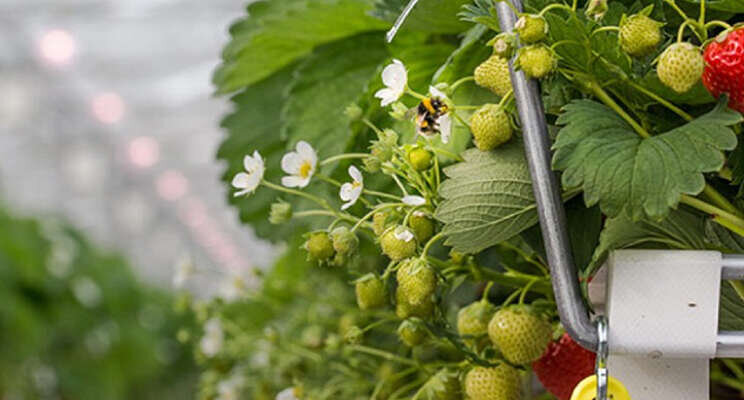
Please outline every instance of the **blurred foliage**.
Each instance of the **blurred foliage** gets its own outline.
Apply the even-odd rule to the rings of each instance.
[[[188,348],[176,341],[176,330],[181,327],[189,321],[173,312],[173,298],[166,292],[145,286],[136,280],[124,259],[118,255],[98,249],[73,228],[62,222],[48,218],[36,220],[16,217],[0,209],[0,399],[77,399],[81,400],[152,399],[186,399],[194,389],[188,379],[194,376]]]

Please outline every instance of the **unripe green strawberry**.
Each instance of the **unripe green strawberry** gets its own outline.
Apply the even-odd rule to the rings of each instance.
[[[429,318],[433,313],[435,304],[433,300],[427,300],[419,304],[415,305],[408,303],[404,296],[398,291],[396,291],[396,317],[403,319],[414,317],[425,319]]]
[[[429,267],[425,261],[418,259],[410,259],[401,263],[396,275],[398,285],[397,289],[398,298],[411,305],[418,305],[430,300],[436,289],[437,283],[437,279],[435,274],[431,267]]]
[[[384,211],[379,211],[374,213],[373,218],[373,229],[374,233],[378,236],[382,235],[388,227],[391,217],[391,213]]]
[[[334,255],[334,250],[332,241],[326,232],[314,232],[309,235],[308,239],[303,246],[308,253],[310,260],[322,262],[327,261]]]
[[[668,47],[660,56],[657,68],[657,73],[660,81],[673,90],[678,93],[684,93],[691,89],[701,78],[705,65],[704,60],[699,48],[689,43],[675,43]]]
[[[660,43],[662,39],[661,27],[663,24],[656,21],[645,15],[637,14],[621,20],[619,36],[620,44],[624,52],[630,55],[638,58],[646,56],[652,53]]]
[[[439,371],[427,381],[425,385],[428,396],[427,398],[435,400],[461,400],[463,397],[458,371],[452,369],[444,368]]]
[[[548,31],[548,25],[546,20],[542,16],[538,15],[525,14],[519,18],[514,27],[518,34],[521,42],[527,44],[535,43],[543,40],[546,38]]]
[[[523,47],[519,50],[517,60],[519,66],[529,78],[540,79],[548,75],[555,69],[557,62],[554,52],[548,47],[540,44]]]
[[[346,227],[337,227],[331,232],[330,237],[332,241],[333,247],[336,253],[349,257],[355,255],[359,246],[359,240],[357,236]]]
[[[407,155],[409,161],[413,167],[417,171],[423,171],[427,170],[431,165],[432,157],[432,153],[422,148],[414,148],[409,151]]]
[[[414,347],[422,343],[426,337],[426,331],[422,324],[421,320],[417,318],[411,318],[403,321],[400,325],[397,331],[399,337],[402,342],[409,347]]]
[[[357,326],[355,325],[350,327],[345,331],[344,336],[344,342],[351,344],[360,344],[363,340],[364,332]]]
[[[383,281],[377,276],[370,273],[357,280],[355,284],[355,290],[357,303],[360,309],[365,310],[379,308],[385,306],[387,302],[387,291]]]
[[[513,54],[514,49],[516,45],[516,36],[512,33],[501,33],[497,35],[486,44],[492,46],[493,50],[493,54],[507,60],[510,59]]]
[[[416,240],[420,243],[425,243],[433,236],[435,227],[434,222],[426,213],[419,211],[414,211],[408,221],[409,227],[413,233]]]
[[[518,370],[506,364],[502,363],[496,367],[488,367],[476,366],[467,373],[464,384],[465,392],[470,400],[522,400],[522,384],[520,374]]]
[[[490,322],[488,328],[489,337],[500,350],[505,358],[512,363],[520,365],[528,364],[540,358],[552,339],[552,326],[548,321],[533,313],[529,306],[510,306],[496,312]]]
[[[401,226],[387,229],[383,234],[380,240],[380,243],[383,253],[389,257],[392,261],[399,261],[413,256],[416,252],[417,245],[413,234],[408,228]]]
[[[480,86],[487,88],[497,95],[501,97],[505,96],[512,88],[509,70],[508,60],[497,55],[493,55],[477,67],[474,73],[475,82]]]
[[[472,114],[470,121],[471,129],[476,147],[482,151],[489,151],[510,140],[512,133],[512,127],[508,116],[497,104],[485,104],[479,110]]]
[[[488,325],[496,310],[496,308],[491,304],[485,301],[477,301],[463,308],[458,312],[457,325],[458,333],[463,336],[477,337],[488,333]]]

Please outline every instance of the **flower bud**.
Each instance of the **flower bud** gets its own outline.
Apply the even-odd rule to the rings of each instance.
[[[271,204],[271,208],[269,218],[270,223],[275,224],[281,224],[286,222],[290,220],[293,214],[293,212],[291,204],[283,201],[279,201]]]
[[[361,119],[363,115],[363,110],[356,104],[349,104],[351,105],[347,106],[344,112],[347,117],[351,120],[353,121]]]
[[[593,18],[597,22],[601,20],[609,9],[607,0],[589,0],[585,13],[587,17]]]
[[[355,325],[346,330],[344,337],[344,341],[349,344],[359,344],[362,342],[364,334],[362,330],[357,326]]]
[[[335,251],[334,250],[333,243],[329,236],[326,232],[314,232],[309,235],[308,239],[303,246],[308,253],[310,260],[322,262],[327,261],[333,257]]]
[[[400,121],[408,119],[407,116],[409,109],[406,105],[401,102],[393,103],[391,109],[393,110],[389,113],[392,118]]]

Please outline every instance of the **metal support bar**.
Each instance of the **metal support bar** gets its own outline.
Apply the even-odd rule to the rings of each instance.
[[[596,352],[598,341],[597,330],[591,321],[582,297],[579,285],[577,270],[572,257],[566,226],[566,221],[560,189],[555,175],[551,167],[551,145],[539,90],[537,82],[526,77],[522,71],[515,71],[510,62],[510,73],[524,140],[526,157],[532,179],[533,187],[548,263],[551,269],[552,282],[559,315],[562,323],[569,335],[585,348]],[[506,2],[496,2],[501,31],[511,32],[518,18]],[[511,0],[517,9],[522,10],[521,0]]]

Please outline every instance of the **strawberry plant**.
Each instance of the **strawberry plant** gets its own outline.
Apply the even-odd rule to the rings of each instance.
[[[419,0],[390,44],[384,33],[407,6],[403,0],[290,0],[251,2],[247,16],[234,24],[214,79],[218,94],[229,94],[233,109],[221,123],[227,134],[216,156],[227,164],[223,177],[230,202],[258,237],[288,246],[276,266],[262,277],[262,286],[233,301],[213,300],[194,305],[198,319],[221,337],[197,352],[204,369],[199,398],[324,399],[515,399],[532,397],[524,384],[534,369],[547,391],[562,399],[589,370],[584,364],[567,368],[564,363],[591,358],[566,338],[553,342],[553,332],[561,332],[544,252],[508,65],[538,80],[553,145],[552,167],[560,176],[573,250],[583,283],[589,280],[612,250],[621,248],[710,249],[729,253],[744,252],[744,147],[738,139],[741,126],[744,4],[737,0],[526,0],[513,32],[501,32],[494,0]],[[744,287],[734,281],[722,288],[721,329],[744,330]],[[716,396],[744,390],[741,364],[728,360],[717,363],[712,375]]]

